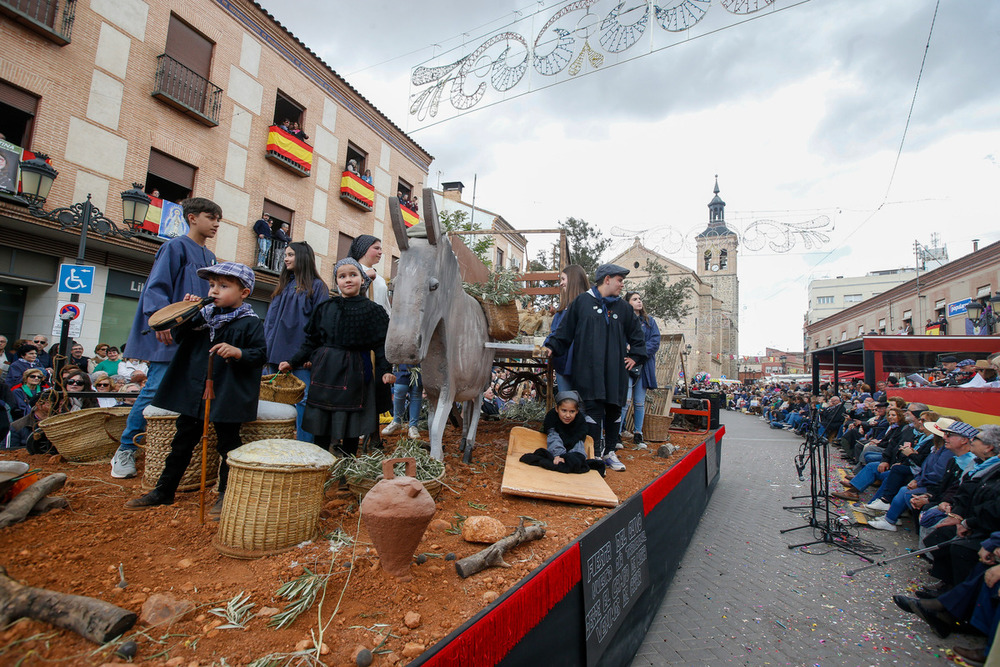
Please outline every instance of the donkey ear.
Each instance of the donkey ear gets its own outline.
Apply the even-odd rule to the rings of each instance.
[[[391,196],[388,199],[391,223],[397,246],[401,252],[408,249],[408,237],[406,232],[407,228],[402,215],[400,205],[397,197]]]
[[[427,232],[428,242],[432,245],[437,245],[441,235],[440,221],[437,210],[432,188],[424,188],[423,193],[423,201],[424,221]]]

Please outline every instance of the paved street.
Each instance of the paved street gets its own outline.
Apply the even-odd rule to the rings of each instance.
[[[798,482],[792,460],[803,439],[785,431],[773,430],[756,417],[724,411],[722,418],[727,430],[723,443],[721,479],[658,613],[632,665],[794,665],[832,667],[903,665],[947,665],[943,651],[955,645],[982,645],[983,639],[959,634],[940,641],[918,617],[902,613],[892,602],[891,595],[931,580],[924,573],[925,560],[908,559],[846,577],[845,570],[865,565],[859,558],[819,544],[805,550],[789,550],[786,546],[812,540],[811,528],[780,535],[779,530],[805,523],[799,516],[782,509],[783,505],[805,504],[809,501],[790,501],[791,496],[810,492],[808,482]],[[859,535],[886,549],[881,559],[900,554],[917,543],[910,529],[889,533],[860,528]]]

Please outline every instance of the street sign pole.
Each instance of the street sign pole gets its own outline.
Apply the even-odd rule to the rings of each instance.
[[[87,236],[93,214],[93,209],[89,194],[82,206],[80,215],[81,227],[76,265],[86,265],[85,255]],[[68,357],[68,350],[70,319],[63,319],[60,335],[59,352],[54,365],[54,380],[58,379],[62,367],[66,364]],[[79,293],[73,292],[70,297],[70,302],[79,302]]]

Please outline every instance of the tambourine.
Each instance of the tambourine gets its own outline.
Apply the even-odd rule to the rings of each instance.
[[[148,319],[149,327],[141,333],[146,334],[150,332],[157,332],[166,331],[191,319],[207,304],[214,302],[214,297],[204,297],[199,301],[182,301],[170,304],[154,312]]]

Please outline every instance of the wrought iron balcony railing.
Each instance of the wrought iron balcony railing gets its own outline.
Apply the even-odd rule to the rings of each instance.
[[[8,16],[33,31],[62,46],[70,43],[75,16],[76,0],[0,0],[0,13]]]
[[[166,54],[158,56],[158,61],[153,96],[183,112],[206,125],[217,126],[221,107],[222,89]]]

